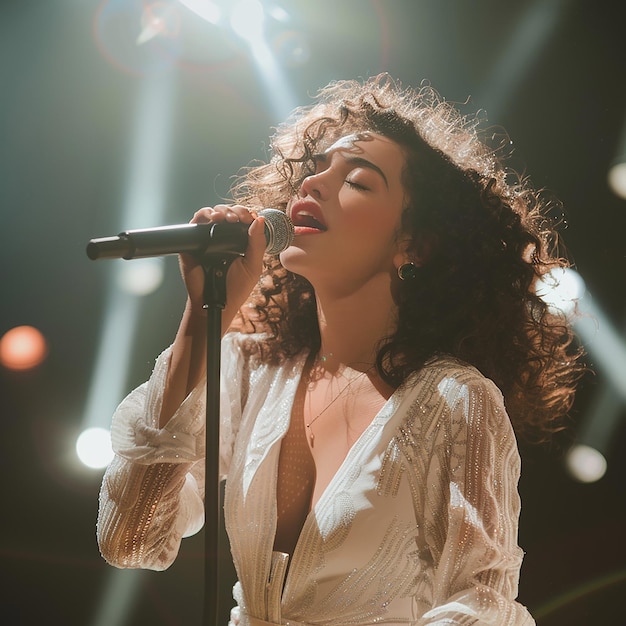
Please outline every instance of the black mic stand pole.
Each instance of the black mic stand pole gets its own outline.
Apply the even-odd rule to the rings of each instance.
[[[205,461],[205,496],[204,500],[205,516],[204,603],[203,626],[218,626],[219,614],[219,537],[221,502],[219,483],[220,407],[220,384],[222,313],[226,303],[226,276],[230,265],[238,254],[205,257],[202,264],[205,272],[204,295],[204,307],[207,313],[206,328],[207,332],[206,367],[206,415],[205,434],[206,438]]]

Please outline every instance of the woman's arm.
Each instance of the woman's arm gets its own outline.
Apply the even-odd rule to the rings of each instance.
[[[193,390],[165,428],[159,428],[158,423],[165,379],[171,354],[169,348],[158,359],[149,381],[133,391],[119,406],[113,417],[111,434],[115,457],[106,470],[101,487],[97,528],[98,541],[102,555],[110,563],[118,567],[138,567],[161,570],[169,566],[175,558],[182,537],[198,531],[203,522],[202,486],[203,480],[195,470],[202,466],[204,434],[204,391],[202,385]]]
[[[523,554],[517,543],[520,502],[517,490],[520,471],[520,461],[514,434],[499,392],[492,383],[476,375],[464,382],[451,378],[439,386],[450,408],[449,421],[442,429],[442,438],[431,460],[428,478],[429,491],[426,496],[426,527],[427,539],[435,565],[432,593],[432,607],[418,622],[419,626],[466,624],[501,626],[528,626],[535,623],[527,610],[516,601],[519,573]]]
[[[206,362],[206,313],[203,307],[204,270],[194,257],[187,255],[180,255],[181,272],[188,292],[187,304],[172,349],[172,355],[165,386],[163,401],[159,423],[164,426],[188,394],[204,378]],[[222,313],[222,335],[226,332],[240,308],[249,296],[261,273],[263,256],[266,246],[263,217],[258,218],[244,207],[220,205],[213,208],[203,208],[195,214],[190,223],[203,223],[238,222],[251,225],[249,229],[249,243],[245,255],[235,260],[229,268],[227,278],[227,296],[226,305]]]
[[[119,406],[113,418],[112,441],[116,457],[106,470],[101,489],[97,533],[100,550],[107,561],[119,567],[138,567],[158,570],[168,567],[176,557],[182,537],[198,531],[203,523],[204,478],[203,473],[204,442],[206,322],[203,306],[204,270],[196,258],[180,255],[181,272],[188,292],[187,304],[173,345],[160,356],[149,381],[131,393]],[[229,221],[249,224],[249,244],[245,254],[231,264],[227,277],[228,302],[222,316],[224,333],[261,275],[262,260],[266,245],[262,218],[256,219],[244,206],[203,208],[195,214],[192,223]],[[229,408],[230,402],[222,403],[223,410]]]

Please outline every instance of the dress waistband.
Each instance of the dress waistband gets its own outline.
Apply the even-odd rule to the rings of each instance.
[[[280,625],[273,622],[270,622],[249,616],[246,616],[249,626],[307,626],[305,623],[288,620],[283,621]]]
[[[279,623],[277,622],[271,622],[247,615],[238,605],[231,610],[229,626],[309,626],[308,624],[291,620],[286,620]]]

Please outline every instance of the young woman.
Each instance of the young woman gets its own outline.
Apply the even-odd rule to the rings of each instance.
[[[504,167],[496,151],[480,140],[478,122],[462,116],[428,87],[415,92],[383,76],[365,82],[341,81],[324,88],[313,106],[301,109],[275,132],[271,162],[250,168],[233,191],[234,204],[200,209],[192,222],[240,221],[250,225],[248,250],[230,267],[222,344],[221,463],[226,482],[225,515],[237,575],[235,622],[242,624],[462,624],[523,625],[535,623],[525,608],[515,601],[522,553],[517,544],[519,459],[515,434],[538,439],[557,429],[571,405],[575,383],[582,370],[570,327],[534,294],[534,283],[548,270],[563,265],[542,197]],[[164,569],[174,561],[182,538],[197,531],[203,523],[205,324],[202,302],[203,271],[194,257],[180,256],[189,297],[175,342],[158,359],[150,380],[127,396],[113,418],[113,440],[117,455],[103,478],[98,531],[102,555],[115,566]],[[264,257],[263,219],[254,210],[268,206],[285,210],[295,225],[294,242],[277,257]]]

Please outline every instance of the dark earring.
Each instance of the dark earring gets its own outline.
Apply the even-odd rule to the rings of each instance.
[[[417,266],[412,262],[407,262],[398,267],[397,272],[400,280],[404,281],[409,280],[413,280],[417,275]]]

